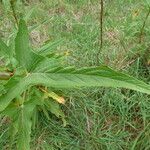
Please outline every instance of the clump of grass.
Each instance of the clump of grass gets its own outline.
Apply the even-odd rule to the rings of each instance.
[[[68,97],[68,103],[63,108],[64,111],[67,117],[68,125],[65,129],[61,125],[61,121],[54,117],[49,122],[41,115],[40,119],[41,121],[38,125],[38,129],[33,134],[32,149],[65,149],[71,149],[75,150],[82,149],[92,150],[107,149],[113,149],[117,150],[126,149],[149,149],[149,136],[150,132],[149,128],[150,110],[149,96],[125,90],[100,89],[96,89],[91,92],[91,90],[73,91]],[[39,33],[45,35],[44,31],[48,31],[46,33],[45,40],[56,40],[59,38],[63,38],[63,44],[57,47],[55,53],[63,53],[67,51],[69,55],[66,56],[68,63],[78,66],[91,66],[96,65],[95,56],[99,48],[99,0],[91,1],[81,1],[76,2],[70,1],[63,1],[59,3],[46,0],[35,5],[39,12],[35,10],[32,15],[27,19],[31,28],[35,28]],[[105,11],[104,15],[105,19],[104,24],[104,42],[102,54],[100,60],[102,63],[107,64],[117,69],[123,69],[133,75],[149,82],[149,76],[142,73],[149,60],[148,53],[144,67],[141,62],[142,54],[145,53],[149,40],[149,27],[147,23],[142,31],[144,38],[141,44],[138,42],[144,16],[147,14],[147,6],[145,1],[122,1],[116,0],[111,2],[106,1],[105,6]],[[11,24],[5,31],[6,26],[3,22],[9,22],[10,16],[3,13],[3,19],[1,22],[1,30],[6,32],[2,33],[5,40],[8,36],[8,32],[14,33],[14,31]],[[1,126],[1,136],[0,143],[2,148],[7,139],[7,122],[6,127]],[[35,3],[31,1],[30,5],[25,6],[26,14],[32,8]],[[39,24],[38,26],[32,26],[33,22]],[[43,22],[46,20],[51,20],[48,22]],[[69,95],[67,91],[65,95]]]

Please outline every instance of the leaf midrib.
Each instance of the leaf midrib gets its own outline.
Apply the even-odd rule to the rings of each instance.
[[[121,80],[115,79],[110,77],[95,75],[79,74],[81,73],[76,74],[70,73],[32,73],[25,77],[16,84],[13,88],[9,89],[9,90],[6,94],[1,96],[0,99],[0,111],[4,110],[11,101],[13,99],[27,89],[29,86],[40,85],[51,87],[64,88],[71,88],[88,87],[98,87],[102,86],[109,87],[121,87],[130,89],[138,91],[145,93],[150,94],[150,86],[143,82],[126,75],[123,77],[129,77],[129,82]],[[68,77],[69,79],[64,82],[62,79],[67,79]],[[70,80],[71,78],[73,83],[70,83],[68,80]],[[82,79],[86,78],[87,82],[82,80]],[[136,80],[137,84],[134,83]],[[76,77],[74,80],[73,77]],[[120,77],[120,76],[121,75],[117,76]]]

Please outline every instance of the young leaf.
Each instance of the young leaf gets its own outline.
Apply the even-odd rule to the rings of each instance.
[[[103,66],[101,67],[89,68],[85,68],[77,70],[69,69],[56,69],[57,71],[52,70],[51,72],[47,73],[32,73],[18,82],[18,83],[9,89],[7,93],[0,97],[0,111],[3,111],[13,99],[24,91],[30,86],[39,85],[43,85],[48,87],[63,88],[70,88],[91,87],[102,87],[100,86],[107,87],[115,87],[113,88],[120,87],[135,90],[144,93],[150,94],[150,85],[147,84],[135,78],[125,74],[118,72],[115,71],[107,67]]]
[[[24,67],[29,71],[30,71],[35,68],[40,61],[44,59],[45,58],[41,56],[32,51],[30,47],[29,40],[28,30],[26,25],[25,21],[21,19],[19,23],[19,28],[15,41],[15,47],[16,59],[18,60],[19,64],[19,65]]]

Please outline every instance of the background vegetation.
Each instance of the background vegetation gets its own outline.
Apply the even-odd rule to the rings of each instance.
[[[32,141],[31,146],[33,150],[89,150],[119,150],[126,149],[139,150],[150,150],[150,123],[150,105],[149,96],[129,90],[117,89],[94,88],[93,90],[77,90],[63,91],[65,94],[66,104],[62,107],[65,114],[68,125],[64,128],[62,121],[52,115],[50,121],[46,120],[41,114],[39,123],[32,136]],[[22,13],[28,23],[30,31],[30,35],[33,47],[37,48],[44,43],[51,42],[53,46],[52,51],[59,55],[61,54],[65,55],[65,63],[79,67],[84,66],[93,66],[97,65],[96,59],[98,51],[100,47],[100,4],[99,0],[62,0],[58,1],[46,0],[27,0],[23,2],[19,1],[14,9],[18,15]],[[111,67],[128,73],[149,83],[149,69],[150,61],[149,57],[150,47],[150,19],[149,15],[150,9],[150,4],[148,0],[106,0],[104,3],[103,41],[103,48],[100,54],[100,60],[99,65],[104,64],[111,66]],[[0,4],[0,37],[8,44],[13,37],[16,32],[16,22],[13,16],[13,12],[6,0],[4,4]],[[8,128],[9,120],[1,119],[0,126],[0,148],[5,150],[8,146]]]

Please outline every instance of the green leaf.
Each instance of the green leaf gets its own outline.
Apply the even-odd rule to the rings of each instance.
[[[20,66],[22,66],[26,68],[29,72],[33,70],[37,65],[40,61],[44,59],[45,58],[41,56],[32,51],[30,47],[29,40],[28,30],[26,25],[25,21],[21,19],[19,23],[19,28],[15,41],[15,48],[16,58],[18,61]]]
[[[107,67],[103,66],[102,67],[84,68],[76,70],[72,68],[66,68],[64,69],[60,68],[56,69],[52,69],[49,73],[32,73],[18,82],[17,84],[9,89],[7,93],[0,97],[0,111],[4,110],[13,99],[27,89],[29,86],[40,85],[57,88],[71,88],[92,87],[102,87],[100,86],[107,87],[115,87],[113,88],[120,87],[135,90],[144,93],[150,94],[150,85],[147,84],[135,78],[130,76],[113,70]]]
[[[11,144],[13,141],[14,137],[18,132],[17,149],[20,150],[30,150],[30,136],[32,123],[31,119],[33,116],[33,110],[35,109],[36,105],[35,100],[31,101],[29,101],[24,104],[25,105],[17,106],[13,103],[10,104],[1,114],[1,115],[5,115],[10,117],[12,121],[12,126],[11,124],[10,133],[13,134],[9,136],[11,136]]]
[[[35,68],[33,72],[46,72],[50,70],[55,67],[59,67],[58,66],[60,62],[60,60],[59,59],[51,58],[45,58],[43,61],[39,62],[38,66]]]
[[[18,110],[16,106],[14,105],[16,104],[11,103],[5,110],[1,112],[1,115],[4,116],[4,115],[9,117],[13,119],[13,120],[17,120],[15,119],[18,118]]]
[[[38,108],[36,106],[33,111],[32,120],[32,129],[34,130],[35,129],[38,122]]]
[[[15,139],[15,137],[18,131],[18,125],[16,121],[12,123],[11,124],[9,130],[10,141],[9,148],[10,149],[12,149],[13,143]]]
[[[45,106],[40,106],[40,108],[41,108],[43,113],[47,119],[48,120],[50,120],[50,117],[48,111]]]
[[[17,106],[13,103],[11,103],[2,113],[1,111],[1,116],[6,116],[10,118],[11,120],[9,131],[10,140],[9,147],[11,150],[12,148],[13,142],[15,138],[16,133],[17,135],[18,129],[18,122],[19,110]]]
[[[11,88],[13,88],[18,82],[19,84],[19,82],[22,78],[18,76],[14,76],[10,78],[4,86],[4,88],[7,94],[7,91]]]
[[[52,99],[47,99],[46,101],[45,99],[45,104],[48,110],[57,117],[59,118],[60,116],[63,122],[63,125],[66,126],[66,123],[65,116],[59,105],[59,103],[58,103]]]
[[[35,105],[31,103],[29,103],[24,105],[20,108],[20,112],[18,118],[18,128],[19,126],[18,133],[19,134],[18,137],[17,146],[18,150],[30,150],[30,136],[32,123],[31,119]]]
[[[63,43],[63,41],[64,40],[60,39],[58,40],[57,40],[53,42],[49,42],[43,45],[41,48],[37,49],[37,53],[45,56],[53,52],[52,50],[56,50],[58,48],[56,47]]]
[[[33,110],[35,109],[36,105],[36,103],[34,99],[33,101],[29,101],[24,104],[25,105],[17,106],[13,103],[10,104],[1,114],[2,116],[5,115],[10,117],[12,121],[10,131],[11,135],[11,144],[13,141],[14,137],[18,132],[17,149],[20,150],[30,150],[30,136],[32,123],[31,119],[33,116]]]

